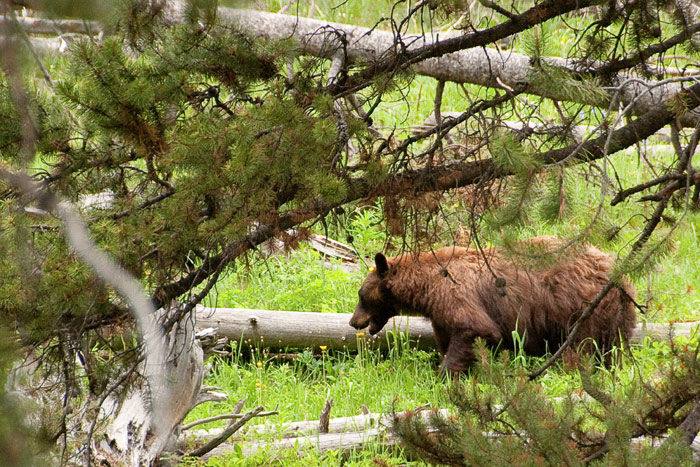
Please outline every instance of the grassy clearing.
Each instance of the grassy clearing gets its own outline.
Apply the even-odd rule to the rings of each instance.
[[[230,397],[227,403],[202,405],[188,417],[192,420],[230,412],[238,399],[247,398],[247,410],[261,404],[280,413],[263,421],[274,426],[291,421],[317,420],[327,398],[334,399],[332,415],[336,417],[359,415],[363,404],[375,413],[410,409],[426,404],[444,408],[452,408],[448,395],[450,382],[436,370],[439,358],[435,352],[419,351],[402,342],[387,352],[366,351],[356,354],[304,349],[293,362],[282,362],[259,350],[251,356],[245,357],[235,349],[232,359],[214,361],[214,369],[207,382],[222,388]],[[219,285],[210,305],[233,307],[318,311],[349,313],[354,308],[358,287],[367,271],[354,274],[324,268],[315,252],[303,247],[285,260],[278,259],[252,262],[250,267],[231,272]],[[674,240],[675,247],[660,260],[649,282],[645,275],[634,280],[642,303],[650,299],[650,312],[641,318],[656,321],[700,319],[699,300],[700,279],[694,260],[700,244],[700,214],[686,216]],[[262,453],[246,459],[235,453],[211,461],[210,465],[224,466],[233,465],[369,465],[379,459],[393,465],[410,462],[400,450],[372,445],[357,452],[320,454],[307,449],[301,456],[293,452]],[[633,347],[633,358],[625,358],[625,364],[611,370],[600,368],[595,374],[596,382],[614,397],[623,397],[631,390],[634,377],[640,374],[646,379],[652,379],[671,352],[669,345],[648,341],[643,345]],[[373,251],[380,249],[385,239],[377,209],[364,209],[345,216],[343,225],[355,236],[355,244],[369,260]],[[583,393],[578,374],[558,365],[539,379],[545,394],[553,398]],[[534,369],[544,362],[542,358],[504,352],[492,357],[492,365],[513,374]],[[542,223],[522,228],[521,237],[544,234],[566,235],[588,221],[587,216],[554,226]],[[623,252],[627,241],[623,234],[619,240],[608,245],[610,253]],[[580,186],[579,202],[586,203],[583,194],[591,192]],[[632,225],[626,235],[631,235],[636,227]],[[208,426],[223,426],[223,421]]]

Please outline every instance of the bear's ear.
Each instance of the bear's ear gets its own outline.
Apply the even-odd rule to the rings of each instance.
[[[383,278],[387,273],[389,269],[388,263],[386,257],[381,253],[377,253],[375,256],[376,271],[380,278]]]

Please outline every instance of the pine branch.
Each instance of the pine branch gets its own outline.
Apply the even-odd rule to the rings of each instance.
[[[376,62],[365,70],[351,76],[343,83],[334,83],[326,87],[324,91],[334,96],[339,97],[356,92],[370,85],[374,77],[387,72],[396,73],[405,69],[415,63],[462,50],[484,46],[523,31],[557,16],[603,2],[592,0],[563,0],[559,1],[548,1],[538,4],[521,14],[513,16],[507,21],[491,28],[477,31],[457,37],[442,40],[417,49],[409,50],[405,48],[388,59]]]
[[[619,60],[613,60],[593,69],[589,74],[606,77],[622,70],[629,69],[643,63],[649,58],[655,55],[659,55],[691,38],[696,33],[700,31],[700,23],[697,23],[684,30],[680,33],[664,41],[653,44],[639,51],[633,55]]]
[[[273,222],[260,226],[245,237],[228,244],[221,253],[204,260],[200,268],[174,282],[158,287],[152,296],[152,301],[157,308],[202,283],[220,267],[222,261],[228,264],[247,251],[283,231],[315,218],[322,217],[336,207],[368,197],[390,195],[398,197],[436,191],[444,191],[507,176],[512,174],[497,168],[491,159],[457,163],[444,166],[407,170],[391,175],[378,184],[371,184],[364,178],[354,179],[346,197],[332,205],[319,200],[276,217]],[[669,108],[668,102],[663,102],[624,127],[595,139],[535,155],[535,159],[549,164],[590,162],[622,150],[652,135],[677,117]],[[700,83],[671,98],[683,100],[688,109],[700,105]],[[449,126],[453,121],[442,123]],[[505,101],[507,95],[501,96]]]

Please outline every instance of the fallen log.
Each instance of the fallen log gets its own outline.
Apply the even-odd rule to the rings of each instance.
[[[219,335],[247,346],[264,347],[273,349],[304,348],[317,349],[322,346],[331,349],[357,350],[359,345],[366,345],[376,348],[387,348],[398,332],[404,334],[411,342],[414,347],[421,349],[435,349],[435,340],[429,320],[419,317],[398,316],[389,321],[382,331],[374,337],[365,332],[358,332],[349,325],[350,314],[261,310],[236,308],[211,308],[199,307],[196,312],[197,329],[201,331],[208,328],[214,328]],[[631,343],[641,343],[646,337],[660,341],[669,341],[676,336],[692,337],[700,335],[699,322],[652,323],[640,322],[632,333]]]
[[[290,15],[220,7],[217,12],[220,18],[238,23],[242,30],[254,36],[270,40],[293,39],[299,45],[301,53],[330,59],[338,49],[347,54],[348,60],[355,62],[385,60],[394,52],[396,38],[393,32]],[[530,56],[514,52],[482,47],[476,47],[417,62],[411,67],[415,73],[445,81],[473,84],[496,88],[512,88],[526,85],[528,93],[560,101],[574,101],[584,104],[608,108],[610,100],[602,99],[598,93],[588,92],[572,93],[562,87],[546,85],[530,78],[535,75]],[[627,73],[618,73],[611,88],[599,89],[624,105],[630,105],[632,114],[641,115],[680,90],[681,83],[663,83],[648,81]],[[456,32],[438,32],[402,35],[400,42],[408,51],[442,41],[460,34]],[[582,68],[575,60],[555,57],[543,57],[542,61],[548,65],[574,74]],[[172,2],[176,19],[182,18],[182,3]],[[684,116],[684,124],[694,126],[695,118]]]
[[[225,20],[237,23],[242,30],[253,36],[269,40],[293,39],[299,45],[301,53],[330,59],[340,49],[351,62],[383,60],[393,52],[397,42],[393,32],[296,16],[259,11],[218,7],[218,16]],[[500,89],[527,86],[527,93],[560,101],[573,101],[588,105],[609,107],[609,101],[592,92],[570,93],[564,87],[550,86],[531,79],[534,75],[530,57],[512,51],[475,47],[416,62],[412,68],[414,72],[443,81],[474,84]],[[681,90],[681,83],[663,82],[645,80],[630,73],[617,73],[612,87],[600,88],[601,94],[606,93],[624,105],[629,105],[632,114],[641,115]],[[100,23],[75,20],[54,20],[22,17],[17,20],[30,34],[86,34],[102,31]],[[427,34],[408,34],[401,36],[400,43],[410,50],[445,40],[460,33],[435,31]],[[67,44],[60,36],[59,38],[31,38],[35,47],[42,50],[63,53]],[[568,71],[575,75],[583,67],[574,60],[556,57],[542,57],[542,61],[550,66]],[[171,1],[172,21],[179,22],[185,18],[185,2]],[[686,114],[681,120],[685,126],[696,126],[696,118]]]
[[[389,413],[367,414],[351,417],[344,417],[329,419],[329,433],[319,433],[320,420],[292,422],[284,424],[280,427],[270,424],[251,426],[244,437],[242,451],[243,455],[252,455],[263,449],[274,451],[292,448],[301,451],[310,447],[320,452],[358,448],[369,442],[379,441],[386,446],[396,444],[397,439],[388,429],[394,417],[402,418],[409,414],[418,414],[426,419],[432,411],[412,410],[393,414]],[[219,446],[201,459],[206,460],[212,457],[234,451],[235,442],[228,442]],[[251,436],[257,436],[271,434],[281,434],[280,438],[268,441],[250,439]],[[208,436],[216,436],[221,430],[214,429],[209,432]],[[444,416],[449,415],[449,411],[444,408],[438,411]],[[202,438],[187,437],[188,441],[201,441]],[[181,444],[185,438],[181,438]]]
[[[283,438],[295,438],[315,435],[319,433],[320,420],[305,420],[278,424],[268,423],[250,426],[244,432],[246,437],[257,436],[268,434],[276,434]],[[328,433],[342,433],[364,431],[378,427],[384,415],[379,413],[368,413],[355,416],[333,418],[329,420]],[[189,442],[203,442],[222,433],[224,428],[210,428],[212,429],[183,430],[178,441],[180,445]]]
[[[214,328],[219,335],[247,346],[265,347],[274,349],[305,348],[319,349],[322,345],[330,349],[343,350],[357,350],[359,345],[367,345],[378,348],[387,348],[392,339],[387,331],[394,333],[406,333],[416,347],[422,349],[431,349],[436,346],[431,325],[426,319],[417,317],[395,317],[374,337],[365,332],[358,332],[348,324],[350,318],[349,314],[333,313],[281,311],[229,308],[212,308],[198,307],[196,314],[197,329],[201,331],[208,328]]]
[[[7,17],[0,18],[0,24],[7,25],[12,25],[14,21],[25,30],[28,34],[35,34],[58,35],[68,33],[91,34],[99,34],[103,29],[102,25],[95,21],[91,21],[76,19],[56,19],[37,17],[18,16],[15,20],[10,19]]]
[[[267,441],[245,439],[224,443],[202,457],[203,461],[234,451],[236,444],[241,444],[243,456],[252,455],[262,450],[270,452],[293,448],[301,452],[305,449],[311,448],[321,453],[330,450],[345,450],[361,448],[365,444],[373,442],[380,442],[384,446],[390,446],[398,443],[396,436],[388,429],[394,417],[402,417],[409,413],[422,416],[427,420],[433,411],[414,410],[395,414],[369,414],[352,417],[343,417],[330,420],[330,426],[335,428],[329,433],[318,433],[319,420],[288,423],[282,426],[284,431],[280,431],[273,425],[261,425],[251,426],[245,437],[273,433],[282,433],[281,438]],[[659,447],[666,437],[641,437],[630,440],[633,445],[641,445],[645,443],[651,443]],[[696,459],[700,457],[700,437],[696,437],[690,445]],[[297,431],[290,432],[287,428],[296,426],[307,428]],[[438,411],[444,416],[448,416],[450,412],[444,408]],[[215,436],[220,430],[212,430],[209,436]],[[504,435],[493,433],[493,438]]]
[[[271,453],[286,449],[294,448],[301,451],[310,447],[322,453],[331,450],[345,450],[359,448],[370,442],[381,441],[382,445],[388,446],[396,444],[396,439],[385,427],[356,432],[319,434],[296,438],[285,438],[268,442],[262,441],[249,444],[242,449],[243,456],[252,455],[264,449]],[[233,451],[235,444],[223,444],[201,458],[205,462],[213,457],[223,455]]]

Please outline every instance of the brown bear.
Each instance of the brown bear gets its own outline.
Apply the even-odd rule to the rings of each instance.
[[[368,275],[359,291],[359,302],[350,321],[351,326],[361,330],[369,325],[369,333],[375,334],[382,329],[389,319],[399,313],[424,316],[431,320],[439,352],[444,356],[442,367],[451,372],[464,372],[474,360],[473,342],[479,336],[492,346],[501,343],[508,348],[513,348],[513,330],[523,338],[523,351],[537,356],[555,350],[563,341],[572,325],[607,282],[613,265],[613,258],[590,245],[586,245],[572,257],[543,269],[536,269],[519,266],[500,247],[481,250],[452,247],[387,259],[381,252],[375,256],[376,268]],[[634,305],[635,289],[625,278],[610,291],[581,328],[572,347],[588,353],[597,347],[603,353],[629,338],[636,322],[636,314]],[[561,246],[562,241],[554,237],[544,236],[526,240],[522,246],[551,249]]]

